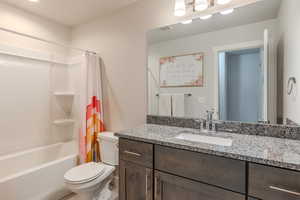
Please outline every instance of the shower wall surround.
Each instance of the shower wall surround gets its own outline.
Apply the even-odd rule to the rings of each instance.
[[[0,108],[1,112],[0,119],[1,126],[0,155],[3,155],[31,148],[67,141],[73,137],[73,127],[57,127],[52,124],[54,118],[65,118],[64,110],[62,102],[53,95],[55,91],[69,91],[69,69],[67,65],[32,59],[18,56],[8,55],[0,53],[0,81],[1,101]]]
[[[72,134],[64,134],[65,129],[55,130],[51,131],[51,113],[60,114],[55,111],[62,109],[57,105],[52,106],[52,102],[51,79],[54,78],[55,87],[64,90],[68,87],[68,73],[69,69],[57,63],[44,62],[15,56],[0,54],[0,83],[1,81],[0,90],[1,101],[0,108],[1,113],[0,120],[1,128],[0,139],[0,155],[4,155],[28,149],[64,141],[73,136]],[[10,6],[6,4],[0,3],[0,27],[7,28],[66,44],[70,43],[71,30],[64,26],[48,20],[44,19]],[[42,56],[55,59],[65,58],[69,53],[68,49],[26,38],[2,31],[0,31],[1,43],[0,41],[1,50],[6,49],[10,49],[11,53],[16,52],[39,57]],[[55,112],[49,112],[52,108]]]
[[[68,44],[71,42],[71,28],[41,17],[28,12],[22,10],[7,4],[2,1],[0,3],[0,27],[9,29],[32,35],[38,37],[44,38],[51,41],[55,41],[59,43]],[[0,31],[1,44],[4,44],[37,50],[50,53],[51,52],[55,52],[58,54],[62,54],[63,50],[55,46],[49,45],[33,40],[28,39],[24,39],[24,37],[20,37],[7,33]]]

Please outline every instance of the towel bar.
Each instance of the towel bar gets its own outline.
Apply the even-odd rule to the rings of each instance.
[[[190,93],[186,93],[188,94],[184,94],[184,95],[189,97],[193,95]],[[156,94],[157,97],[161,96],[159,95],[161,94]],[[168,94],[171,95],[177,95],[175,94]]]

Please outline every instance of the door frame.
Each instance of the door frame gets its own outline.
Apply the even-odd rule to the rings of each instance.
[[[214,62],[213,69],[213,74],[216,74],[216,76],[214,76],[214,96],[217,98],[214,98],[214,103],[213,103],[216,113],[216,119],[219,120],[220,116],[219,110],[220,106],[219,97],[219,53],[225,51],[232,51],[248,49],[257,48],[264,48],[264,41],[260,40],[257,40],[253,41],[238,43],[223,46],[219,46],[213,47]]]

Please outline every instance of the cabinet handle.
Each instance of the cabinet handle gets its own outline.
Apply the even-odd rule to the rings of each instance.
[[[146,200],[151,200],[151,197],[149,193],[151,190],[149,187],[152,187],[149,185],[149,181],[150,171],[149,169],[146,169],[146,186],[145,190]]]
[[[298,192],[296,192],[292,191],[277,187],[273,186],[269,186],[270,189],[282,192],[294,195],[299,196],[300,196],[300,193]]]
[[[161,200],[162,199],[161,194],[161,183],[159,177],[155,176],[155,200]]]
[[[141,154],[129,151],[126,151],[125,149],[124,153],[127,154],[139,157],[141,157]]]

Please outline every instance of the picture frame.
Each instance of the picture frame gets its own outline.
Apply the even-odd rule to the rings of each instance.
[[[159,63],[160,68],[159,71],[159,80],[161,88],[176,87],[203,87],[204,85],[203,64],[204,66],[204,53],[196,53],[173,56],[165,57],[160,58]]]

